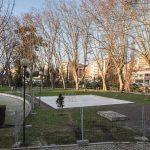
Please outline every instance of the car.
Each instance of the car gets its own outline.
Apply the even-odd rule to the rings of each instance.
[[[36,86],[41,85],[41,81],[39,80],[32,80],[33,85],[34,85]]]

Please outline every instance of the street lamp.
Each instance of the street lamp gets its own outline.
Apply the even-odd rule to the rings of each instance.
[[[43,72],[41,71],[39,72],[40,78],[40,90],[39,103],[39,107],[40,105],[41,93],[42,82],[42,78]]]
[[[25,119],[25,75],[26,69],[29,64],[29,60],[25,58],[24,57],[21,61],[21,65],[23,68],[23,92],[24,90],[23,95],[24,99],[23,108],[23,144],[25,147],[25,124],[26,126]]]

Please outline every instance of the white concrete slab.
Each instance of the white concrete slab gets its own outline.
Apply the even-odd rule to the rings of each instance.
[[[81,107],[98,106],[109,105],[122,104],[133,103],[133,102],[122,100],[110,98],[98,96],[92,95],[74,95],[76,96],[72,95],[74,96],[65,96],[64,101],[64,107],[62,108],[70,108]],[[56,104],[56,99],[57,101],[58,96],[42,96],[41,99],[41,101],[52,107],[56,109],[59,109]]]
[[[111,111],[98,111],[97,114],[111,121],[121,121],[129,119],[128,118],[128,117],[117,112]]]

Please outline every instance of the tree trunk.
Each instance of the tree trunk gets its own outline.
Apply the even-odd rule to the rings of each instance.
[[[130,86],[129,82],[126,82],[125,86],[125,90],[128,91],[130,91]]]
[[[51,75],[51,88],[53,89],[54,88],[54,84],[53,75]]]
[[[50,87],[51,82],[49,81],[51,81],[50,77],[50,73],[49,64],[48,67],[46,79],[46,86],[49,87]]]
[[[12,83],[11,73],[9,68],[6,68],[6,71],[7,81],[10,88]]]
[[[60,73],[63,85],[63,88],[66,89],[66,85],[63,73],[60,71]]]
[[[124,89],[124,84],[122,70],[121,69],[117,69],[117,72],[119,80],[119,91],[123,91]]]
[[[33,75],[33,71],[31,71],[29,75],[29,80],[30,78],[29,83],[29,93],[30,93],[33,87],[33,81],[32,83]]]
[[[66,88],[66,84],[64,78],[65,77],[62,77],[63,87],[65,90]]]
[[[107,91],[106,81],[105,77],[102,77],[103,89],[101,90],[106,91]]]
[[[76,90],[79,90],[79,82],[75,82],[76,86]]]

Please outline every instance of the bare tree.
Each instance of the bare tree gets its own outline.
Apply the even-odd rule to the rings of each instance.
[[[15,0],[8,0],[7,2],[4,0],[0,0],[0,37],[3,38],[1,37],[2,33],[5,29],[4,30],[5,27],[11,19],[13,11],[15,4]]]
[[[7,81],[10,87],[11,84],[11,78],[10,63],[12,54],[12,50],[14,46],[13,45],[13,39],[11,27],[12,15],[13,7],[14,9],[15,0],[10,1],[10,0],[6,2],[7,1],[1,0],[0,3],[0,46],[1,44],[0,53],[0,61],[2,69],[1,70],[0,75],[2,80],[0,81],[2,82],[4,78],[3,77],[3,76],[5,72],[5,77],[7,77],[6,81]]]
[[[139,54],[144,58],[146,62],[149,66],[150,68],[150,2],[147,0],[140,0],[133,6],[136,6],[136,8],[132,9],[132,11],[134,14],[134,16],[132,16],[133,24],[132,30],[132,34],[130,34],[131,38],[133,42],[134,48],[131,49],[135,51]]]
[[[93,21],[101,34],[102,38],[98,41],[105,47],[109,56],[113,62],[115,67],[116,67],[117,72],[120,85],[120,90],[121,92],[124,88],[123,69],[126,59],[126,57],[128,49],[128,38],[127,34],[129,25],[130,27],[130,23],[128,20],[128,6],[125,1],[119,0],[114,1],[110,0],[99,1],[97,0],[92,1],[92,0],[87,1],[84,2],[85,10],[89,16],[93,17]]]
[[[0,54],[1,59],[0,60],[0,64],[2,68],[1,72],[0,73],[1,78],[2,76],[1,80],[1,83],[3,83],[4,78],[5,80],[8,84],[10,87],[12,84],[12,78],[11,69],[13,66],[13,59],[12,59],[15,46],[16,46],[16,41],[13,28],[11,27],[14,25],[12,19],[5,27],[3,31],[3,34],[0,36],[2,37],[0,41],[0,48],[1,46],[0,50],[1,56]]]
[[[90,24],[91,24],[87,19],[82,13],[80,7],[76,5],[78,4],[72,2],[69,6],[65,3],[61,5],[62,15],[63,20],[62,31],[63,32],[62,37],[62,41],[65,52],[67,56],[68,62],[71,62],[72,66],[73,77],[76,85],[76,89],[80,88],[79,87],[80,82],[84,79],[85,75],[85,68],[87,64],[87,58],[89,51],[89,39],[90,33],[89,35],[90,29]],[[82,66],[83,68],[82,76],[79,77],[79,66]]]
[[[34,13],[34,22],[35,22],[38,29],[39,34],[42,36],[45,44],[43,49],[41,50],[40,57],[41,62],[47,66],[47,81],[50,86],[50,82],[52,88],[54,87],[54,83],[57,77],[56,72],[57,74],[56,64],[61,63],[61,57],[59,54],[59,49],[55,49],[58,48],[59,48],[60,40],[59,41],[60,31],[60,21],[59,16],[53,7],[48,7],[51,2],[49,1],[48,0],[45,4],[44,10],[43,10],[40,12],[38,12]],[[57,59],[57,63],[55,63],[56,61]]]
[[[130,91],[130,85],[132,82],[132,78],[133,74],[136,70],[135,67],[136,63],[135,58],[135,54],[134,52],[130,53],[130,56],[129,54],[130,58],[128,58],[128,62],[125,64],[124,69],[124,76],[125,86],[125,90]]]
[[[102,90],[105,91],[107,91],[106,81],[106,77],[108,72],[110,61],[110,59],[107,53],[107,52],[104,47],[102,48],[101,44],[96,42],[98,42],[97,39],[95,44],[94,45],[96,46],[92,47],[91,48],[93,52],[94,58],[94,59],[98,65],[99,71],[100,71],[99,74],[102,80],[103,86]]]

